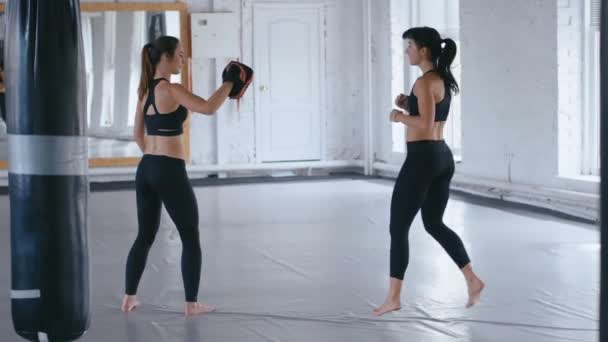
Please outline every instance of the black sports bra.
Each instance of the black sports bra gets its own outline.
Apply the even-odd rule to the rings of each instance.
[[[148,97],[143,108],[144,120],[147,132],[148,135],[167,136],[177,136],[183,134],[183,126],[188,114],[188,110],[184,107],[180,105],[175,111],[165,114],[160,114],[155,104],[155,98],[154,94],[155,88],[162,80],[169,82],[163,78],[151,80],[148,92]],[[154,108],[155,114],[148,114],[148,110],[151,105]]]
[[[450,91],[446,86],[444,98],[439,102],[435,104],[435,122],[446,121],[448,116],[450,107],[451,99],[451,93]],[[412,90],[408,98],[408,110],[409,114],[414,116],[418,116],[419,114],[418,100],[413,91],[414,87],[412,87]],[[426,72],[432,72],[433,70]]]

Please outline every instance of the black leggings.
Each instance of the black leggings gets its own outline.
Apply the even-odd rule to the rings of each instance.
[[[408,237],[411,224],[417,213],[421,208],[422,219],[426,230],[447,252],[460,269],[466,266],[470,261],[461,239],[443,223],[443,216],[449,197],[450,182],[454,172],[454,165],[453,156],[448,146],[442,139],[438,141],[416,141],[407,143],[407,156],[396,182],[392,195],[390,225],[391,242],[390,257],[390,276],[399,279],[403,279],[409,260],[409,246]]]
[[[182,242],[181,270],[185,291],[186,302],[196,302],[200,280],[202,255],[199,238],[198,221],[199,220],[197,202],[186,172],[184,160],[164,156],[150,155],[144,155],[138,167],[136,175],[136,191],[139,229],[137,237],[128,256],[126,268],[126,295],[135,295],[146,264],[148,253],[154,240],[159,227],[162,203],[176,226]]]

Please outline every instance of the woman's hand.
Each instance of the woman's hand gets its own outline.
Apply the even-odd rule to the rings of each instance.
[[[401,94],[395,98],[395,104],[396,106],[405,110],[407,110],[409,97],[407,95]]]
[[[401,111],[393,109],[390,114],[389,119],[392,122],[401,122],[400,117],[406,115]]]

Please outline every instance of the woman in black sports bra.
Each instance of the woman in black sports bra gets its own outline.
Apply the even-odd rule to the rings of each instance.
[[[466,250],[459,236],[443,223],[443,216],[449,197],[450,182],[454,173],[454,161],[451,151],[443,139],[443,128],[448,116],[452,94],[459,92],[459,87],[450,70],[451,65],[456,55],[456,43],[450,39],[442,39],[435,29],[427,27],[416,27],[405,31],[402,38],[408,42],[407,53],[411,65],[418,66],[424,74],[416,82],[409,97],[402,94],[395,99],[395,104],[406,111],[393,110],[390,115],[391,122],[401,122],[407,126],[407,156],[396,181],[392,196],[390,214],[390,233],[391,237],[390,258],[390,287],[385,302],[373,311],[378,316],[388,312],[401,309],[400,298],[402,283],[409,260],[409,248],[408,235],[412,221],[420,209],[426,231],[442,246],[463,273],[467,284],[469,298],[466,306],[470,307],[479,301],[484,284],[474,273]]]
[[[125,294],[122,305],[122,311],[129,312],[139,304],[136,298],[137,289],[146,264],[148,253],[158,231],[162,203],[177,227],[182,244],[181,270],[185,291],[185,315],[192,315],[210,312],[214,310],[210,305],[199,303],[197,298],[200,280],[202,257],[198,225],[199,221],[197,201],[187,175],[185,165],[186,151],[183,140],[183,124],[187,118],[189,111],[210,115],[216,112],[229,96],[236,92],[242,93],[244,84],[252,79],[243,79],[242,64],[233,62],[223,71],[223,83],[208,100],[193,94],[180,84],[173,84],[168,81],[172,74],[180,74],[184,61],[184,51],[178,39],[174,37],[164,36],[145,46],[142,52],[142,73],[138,93],[139,101],[137,107],[134,129],[135,140],[144,154],[138,166],[136,176],[136,189],[138,224],[138,235],[129,253],[126,266]],[[252,73],[244,76],[252,77]]]

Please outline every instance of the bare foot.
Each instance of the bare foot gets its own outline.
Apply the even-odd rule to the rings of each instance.
[[[133,310],[141,303],[137,301],[137,300],[135,295],[129,296],[131,295],[125,295],[121,306],[121,310],[124,312],[129,312]]]
[[[374,316],[378,317],[384,315],[384,314],[392,311],[396,311],[401,309],[401,305],[399,300],[387,299],[382,305],[378,307],[373,310]]]
[[[471,279],[472,280],[467,280],[467,283],[469,299],[466,305],[466,308],[469,308],[479,303],[480,301],[480,297],[481,293],[485,286],[485,284],[476,276]]]
[[[198,315],[212,312],[216,310],[216,308],[212,306],[206,304],[195,302],[187,302],[185,308],[185,315],[187,316]]]

